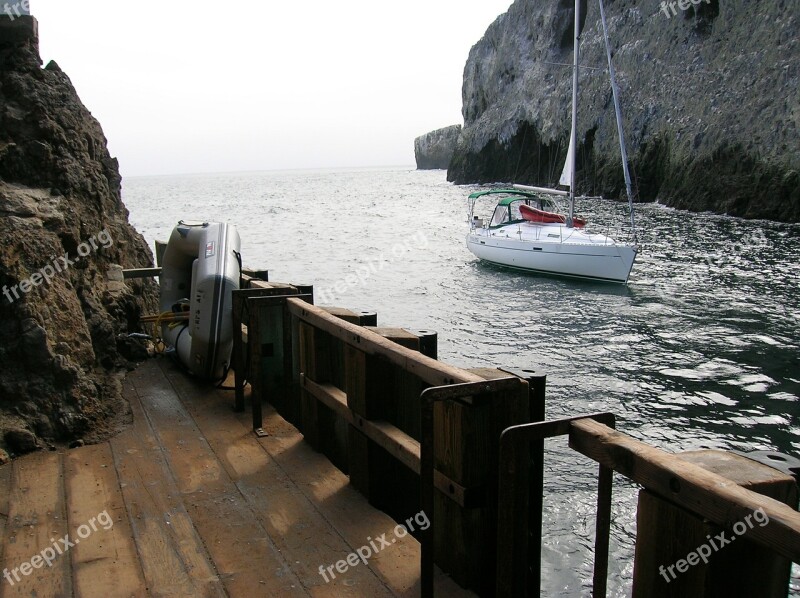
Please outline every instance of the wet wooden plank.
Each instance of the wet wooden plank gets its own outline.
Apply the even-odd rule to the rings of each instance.
[[[125,383],[125,393],[131,405],[134,417],[134,427],[111,440],[111,447],[134,538],[148,588],[153,595],[168,597],[203,596],[225,596],[225,592],[200,538],[183,504],[159,446],[142,409],[132,381],[133,373]]]
[[[302,583],[313,596],[393,596],[392,592],[370,569],[362,565],[349,568],[347,572],[332,579],[330,573],[320,574],[320,566],[326,567],[346,557],[357,548],[349,545],[320,513],[258,442],[250,429],[235,417],[228,406],[229,402],[222,391],[195,383],[176,370],[165,367],[165,373],[177,391],[185,406],[259,521],[265,528]]]
[[[147,596],[146,586],[114,465],[114,460],[109,444],[104,443],[71,451],[64,455],[64,471],[67,500],[67,516],[70,528],[80,541],[71,551],[75,596],[105,598],[114,596],[127,597]]]
[[[141,401],[171,470],[185,506],[214,563],[227,592],[232,596],[266,595],[271,596],[308,596],[301,583],[248,506],[245,499],[233,483],[197,427],[186,412],[166,378],[154,363],[135,371],[133,378]]]
[[[72,580],[70,564],[69,544],[72,540],[65,516],[64,495],[61,454],[53,452],[40,452],[13,461],[12,490],[9,499],[9,515],[3,562],[3,568],[9,570],[9,575],[0,586],[0,597],[33,596],[40,598],[68,596],[72,594]],[[43,551],[50,562],[49,567],[42,556]]]

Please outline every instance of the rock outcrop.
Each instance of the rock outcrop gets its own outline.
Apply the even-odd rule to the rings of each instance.
[[[779,0],[699,0],[693,3],[617,0],[605,4],[621,96],[630,162],[642,202],[656,200],[677,208],[787,221],[800,221],[800,35],[800,18],[796,3]],[[548,3],[518,0],[489,27],[471,51],[464,70],[463,101],[464,127],[447,178],[458,183],[506,181],[540,184],[555,184],[566,154],[571,100],[571,71],[574,8],[571,0]],[[589,66],[580,71],[578,191],[620,198],[624,189],[598,4],[583,1],[582,65]]]
[[[432,169],[447,169],[453,156],[461,130],[461,125],[453,125],[432,131],[415,139],[414,144],[416,165],[419,170]]]
[[[125,284],[110,281],[106,274],[113,263],[129,268],[151,266],[153,258],[143,238],[128,223],[128,213],[121,200],[118,162],[109,155],[102,128],[80,101],[68,77],[52,62],[42,69],[35,32],[35,21],[26,17],[29,36],[20,37],[20,19],[14,23],[13,35],[3,35],[6,22],[0,21],[0,291],[0,442],[14,455],[55,444],[97,440],[129,418],[129,408],[121,396],[120,371],[131,364],[124,356],[129,345],[126,333],[135,331],[140,312],[156,310],[157,287],[152,281]]]

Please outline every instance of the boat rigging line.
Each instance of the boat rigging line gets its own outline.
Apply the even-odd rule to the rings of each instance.
[[[615,72],[612,61],[612,57],[608,34],[604,9],[603,0],[598,0],[607,56],[610,81],[614,103],[620,146],[620,150],[627,195],[628,196],[630,220],[633,236],[634,244],[637,244],[637,240],[633,202],[633,195],[624,136],[623,125],[618,90],[615,77]]]

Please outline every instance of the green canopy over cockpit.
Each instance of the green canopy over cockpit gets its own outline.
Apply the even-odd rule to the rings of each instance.
[[[518,205],[523,203],[541,210],[551,211],[555,205],[544,193],[514,189],[490,189],[469,194],[471,205],[470,215],[474,214],[474,207],[477,200],[483,197],[495,195],[500,196],[493,213],[489,226],[493,228],[523,221]]]

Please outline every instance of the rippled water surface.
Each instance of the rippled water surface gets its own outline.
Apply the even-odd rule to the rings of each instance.
[[[177,220],[227,220],[241,232],[244,265],[269,269],[271,280],[314,284],[318,303],[378,311],[379,324],[438,330],[440,358],[457,365],[532,368],[547,373],[547,416],[553,418],[593,411],[612,411],[618,416],[618,427],[636,438],[671,451],[705,448],[746,450],[769,449],[800,455],[800,242],[800,226],[681,212],[650,204],[636,208],[643,246],[627,287],[530,276],[480,264],[465,247],[466,197],[474,188],[447,184],[444,171],[384,169],[272,172],[126,179],[123,193],[132,224],[151,242],[166,239]],[[547,458],[546,542],[543,552],[543,596],[586,595],[591,579],[596,466],[553,440]],[[636,487],[616,477],[609,595],[628,595],[632,568]],[[612,202],[585,201],[578,209],[597,225],[622,219],[623,207]],[[800,575],[794,574],[795,595],[800,595]]]

